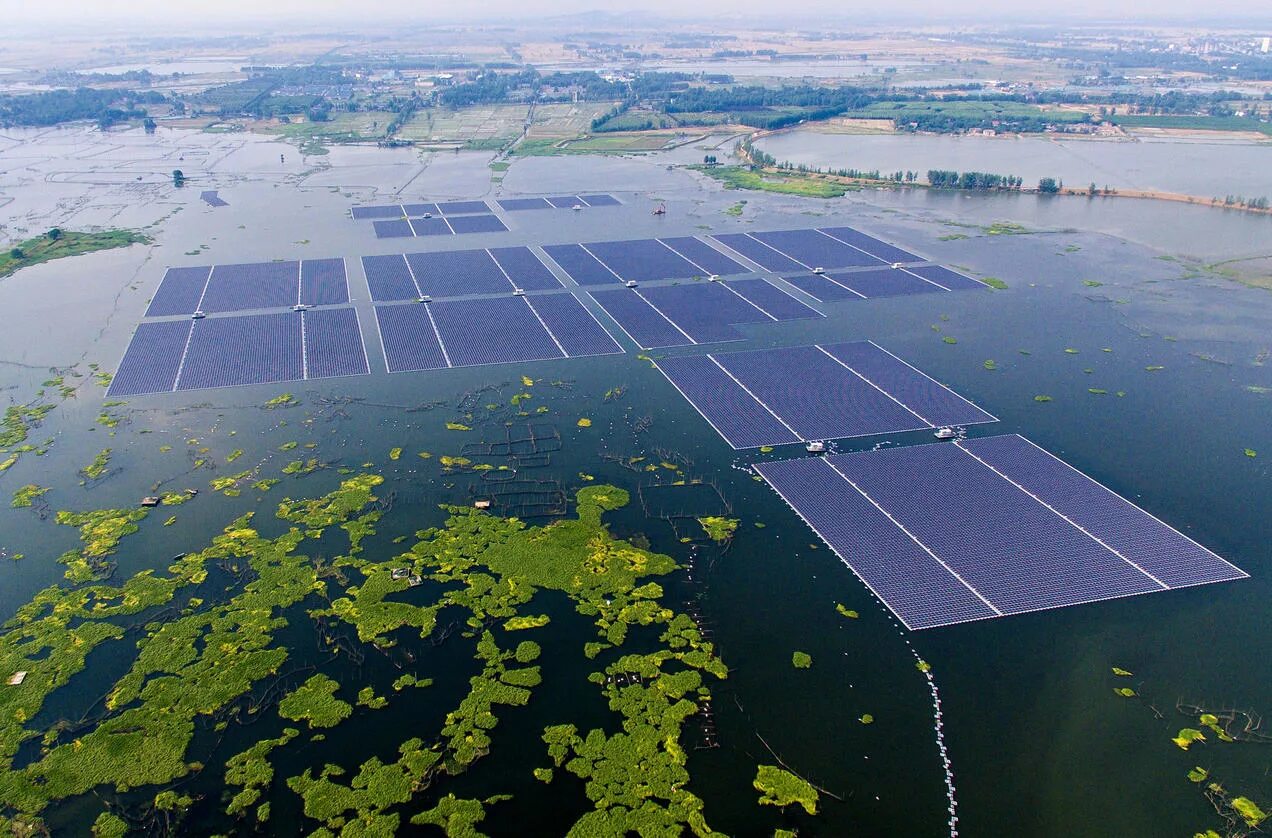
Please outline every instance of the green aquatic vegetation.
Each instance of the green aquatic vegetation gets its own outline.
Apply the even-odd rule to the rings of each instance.
[[[177,519],[177,516],[173,515],[167,518],[163,523],[163,527],[169,527],[176,523]]]
[[[1085,286],[1094,288],[1097,287],[1101,287],[1104,283],[1098,281],[1092,280],[1083,280],[1083,283]]]
[[[96,423],[110,429],[116,428],[122,422],[123,417],[114,413],[107,409],[103,409],[96,418]]]
[[[1040,394],[1034,396],[1034,402],[1044,403],[1048,402],[1053,401],[1052,397],[1048,395],[1044,395]]]
[[[447,422],[445,426],[447,430],[458,431],[472,431],[471,427],[465,424],[456,422]]]
[[[518,406],[524,401],[531,399],[533,397],[531,393],[525,392],[515,394],[511,397],[510,402],[513,406]]]
[[[1128,677],[1133,676],[1133,672],[1117,667],[1112,667],[1112,672],[1115,676],[1124,677]]]
[[[998,369],[997,365],[995,361],[991,359],[988,359],[984,361],[983,365],[985,369],[990,371],[994,371]]]
[[[1145,367],[1145,371],[1154,372],[1159,371],[1165,369],[1165,366],[1161,365],[1150,365]]]
[[[969,235],[962,233],[950,233],[938,237],[938,241],[951,241],[968,239]]]
[[[856,619],[860,617],[857,611],[849,609],[841,603],[836,603],[835,609],[840,615],[850,619]]]
[[[303,684],[280,701],[278,707],[279,716],[292,721],[306,721],[310,728],[326,728],[333,727],[351,715],[353,707],[348,703],[335,697],[340,685],[325,674],[319,673],[312,676]]]
[[[864,725],[869,725],[873,724],[875,720],[872,714],[866,713],[859,717],[859,722]]]
[[[504,796],[491,797],[485,801],[470,799],[458,799],[453,794],[449,794],[439,800],[435,807],[415,815],[411,818],[411,823],[418,825],[434,825],[442,828],[447,838],[482,838],[483,834],[477,828],[477,824],[484,820],[486,816],[485,805],[492,804],[508,798]]]
[[[740,522],[739,519],[716,516],[697,518],[699,523],[709,538],[718,543],[725,543],[731,540]]]
[[[1107,395],[1108,391],[1106,389],[1098,388],[1088,388],[1088,393],[1096,395]]]
[[[323,463],[314,457],[307,460],[296,460],[290,462],[282,468],[282,473],[290,475],[297,475],[301,476],[310,474],[325,467]]]
[[[944,336],[942,339],[943,343],[951,345],[957,344],[957,339],[951,336]]]
[[[1185,728],[1180,730],[1177,736],[1171,740],[1181,749],[1186,750],[1196,741],[1205,741],[1206,737],[1202,734],[1200,730],[1188,728]]]
[[[1209,776],[1209,771],[1203,767],[1197,766],[1187,772],[1187,777],[1190,782],[1197,783],[1204,782]]]
[[[400,447],[394,447],[389,450],[389,455],[390,460],[396,461],[400,459],[403,449]]]
[[[291,393],[283,393],[265,402],[263,407],[267,409],[272,409],[294,407],[300,403]]]
[[[981,282],[996,290],[1008,290],[1008,284],[999,278],[991,276],[981,276]]]
[[[299,443],[296,441],[289,441],[280,445],[279,448],[280,451],[289,451],[294,449],[298,447]]]
[[[251,485],[253,488],[261,492],[268,491],[280,482],[282,481],[276,478],[265,478],[254,481]]]
[[[812,663],[812,659],[810,655],[801,651],[795,651],[792,656],[792,665],[798,669],[807,669],[811,667]]]
[[[554,778],[554,770],[550,768],[543,768],[541,767],[533,769],[532,774],[536,779],[546,784],[550,784]]]
[[[1064,348],[1064,353],[1074,355],[1079,354],[1079,350],[1075,348]]]
[[[1115,695],[1116,694],[1123,697],[1135,697],[1137,694],[1134,689],[1127,687],[1122,687],[1118,688],[1114,688]]]
[[[0,461],[0,474],[13,466],[17,462],[19,455],[15,453]]]
[[[109,463],[112,453],[112,449],[106,447],[98,453],[90,464],[80,469],[79,472],[86,480],[95,480],[99,479],[105,475],[108,469]]]
[[[510,618],[504,622],[503,626],[505,631],[516,631],[543,627],[549,624],[551,618],[547,615],[536,615],[534,616],[518,616]]]
[[[1272,388],[1255,385],[1248,385],[1243,388],[1248,392],[1256,394],[1267,394],[1272,393]]]
[[[7,449],[26,441],[30,430],[39,425],[55,405],[48,404],[40,405],[29,404],[27,405],[12,405],[6,408],[3,418],[0,422],[0,449]]]
[[[272,750],[286,745],[300,735],[296,728],[286,728],[278,739],[262,739],[246,750],[232,756],[226,761],[225,784],[232,787],[242,787],[241,791],[233,796],[226,809],[227,814],[241,816],[260,799],[263,790],[268,788],[272,782],[275,771],[268,758]]]
[[[922,673],[926,673],[930,672],[932,668],[930,663],[922,659],[918,659],[916,662],[916,669]]]
[[[229,453],[226,458],[226,463],[232,463],[236,460],[240,458],[244,453],[242,449],[236,449]]]
[[[578,427],[582,428],[586,428],[591,427],[592,423],[592,419],[584,417],[586,418],[580,418],[576,423]]]
[[[808,815],[816,815],[819,795],[816,789],[806,781],[790,772],[772,765],[759,765],[752,785],[760,794],[759,803],[784,809],[792,805],[800,805]]]
[[[357,701],[357,705],[367,707],[370,709],[381,709],[387,706],[388,702],[387,698],[375,695],[375,691],[372,687],[368,686],[361,689],[358,694]]]
[[[1255,829],[1270,816],[1251,800],[1245,797],[1234,797],[1228,803],[1241,817],[1247,826]]]
[[[1012,222],[1003,221],[999,221],[981,228],[987,235],[1019,235],[1032,233],[1032,231],[1020,224]]]
[[[49,491],[49,487],[42,487],[35,484],[27,484],[17,489],[13,494],[11,505],[12,508],[23,508],[33,506],[34,502],[40,498]]]
[[[80,582],[107,576],[114,568],[107,558],[114,553],[121,539],[138,531],[137,523],[147,517],[147,510],[143,508],[129,509],[105,509],[79,513],[63,510],[58,511],[56,515],[57,524],[78,528],[83,547],[63,554],[58,561],[68,566],[65,576],[72,581]]]
[[[1244,453],[1246,457],[1253,458],[1257,456],[1257,451],[1249,448],[1245,448]]]

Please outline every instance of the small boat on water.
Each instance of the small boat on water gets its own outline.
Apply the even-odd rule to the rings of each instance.
[[[810,453],[824,453],[826,450],[826,444],[822,441],[809,441],[806,445],[806,450]]]
[[[943,427],[935,431],[934,435],[937,439],[944,440],[955,439],[958,435],[957,431],[953,428],[949,427]]]

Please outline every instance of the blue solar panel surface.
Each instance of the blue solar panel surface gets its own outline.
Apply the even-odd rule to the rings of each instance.
[[[357,220],[376,219],[393,219],[400,218],[403,214],[403,208],[399,205],[378,205],[376,206],[353,207],[352,212],[352,217]]]
[[[447,215],[459,215],[489,213],[491,208],[483,201],[477,200],[462,200],[460,201],[453,201],[437,202],[437,207],[439,211]]]
[[[176,389],[185,390],[300,380],[303,376],[302,316],[293,312],[202,319],[196,320]]]
[[[621,353],[622,349],[592,315],[572,294],[566,293],[528,295],[526,299],[570,357]]]
[[[751,271],[695,237],[672,237],[659,240],[701,269],[700,273],[707,275],[731,275],[751,272]]]
[[[549,209],[553,206],[542,198],[518,198],[514,199],[504,199],[497,201],[501,208],[508,211],[519,211],[539,209]]]
[[[387,366],[389,372],[415,371],[447,368],[449,364],[429,317],[429,304],[377,305],[375,310]]]
[[[876,345],[868,342],[851,342],[823,346],[825,351],[849,366],[857,373],[888,393],[933,426],[973,424],[996,421],[994,417]]]
[[[974,279],[970,278],[939,265],[929,265],[906,269],[922,278],[936,283],[950,290],[957,290],[972,289],[983,290],[987,286]]]
[[[550,196],[545,199],[553,208],[564,209],[569,209],[576,205],[583,205],[578,196],[572,195],[567,195],[563,196]]]
[[[756,463],[756,469],[791,507],[812,527],[850,569],[911,629],[922,629],[997,616],[996,612],[858,492],[822,458],[805,458],[796,460]]]
[[[348,287],[344,260],[340,258],[302,260],[300,272],[300,302],[309,305],[337,305],[349,302]]]
[[[590,291],[593,297],[641,349],[649,349],[686,345],[692,342],[663,316],[634,292],[626,289]]]
[[[109,396],[125,396],[172,391],[194,320],[175,321],[143,322],[137,328],[111,382],[108,392]]]
[[[866,298],[885,297],[944,292],[944,289],[912,274],[905,270],[885,268],[882,269],[833,274],[830,279],[853,290]]]
[[[661,358],[656,365],[678,390],[733,448],[740,449],[797,442],[800,438],[754,399],[748,395],[708,355]]]
[[[773,318],[761,311],[743,298],[717,283],[699,282],[680,285],[652,286],[638,289],[638,293],[697,342],[702,343],[737,340],[743,336],[732,326],[739,323],[773,322]]]
[[[1061,460],[1018,435],[1008,435],[961,441],[958,445],[1030,493],[1039,497],[1059,513],[1172,588],[1246,577],[1242,571]]]
[[[703,271],[657,240],[613,241],[588,243],[583,246],[623,279],[640,281],[676,278],[685,278],[705,275]]]
[[[305,351],[305,374],[308,379],[342,376],[369,374],[369,367],[361,335],[357,314],[352,307],[310,310],[303,313],[303,335]]]
[[[796,274],[782,277],[786,282],[822,302],[836,302],[846,300],[857,300],[862,299],[862,294],[849,289],[823,275],[803,274]]]
[[[490,253],[510,278],[515,286],[528,291],[537,290],[554,290],[562,288],[562,284],[555,276],[529,248],[517,246],[490,249]]]
[[[417,217],[428,215],[435,215],[440,212],[436,203],[414,203],[403,205],[403,208],[408,216]]]
[[[562,245],[544,245],[543,250],[581,286],[611,284],[620,282],[618,277],[578,244],[564,244]]]
[[[409,225],[413,232],[413,235],[418,237],[452,235],[452,230],[447,220],[439,217],[431,218],[417,218],[409,220]],[[377,235],[378,233],[378,225],[382,222],[377,222]]]
[[[492,232],[504,232],[508,229],[497,216],[490,214],[484,215],[468,215],[452,217],[448,217],[448,221],[455,234],[462,234]]]
[[[191,314],[196,310],[212,268],[205,266],[171,268],[167,270],[146,312],[147,317]]]
[[[394,238],[411,237],[415,235],[409,221],[398,219],[393,220],[378,220],[373,222],[373,228],[378,238]]]
[[[362,260],[372,300],[377,301],[388,301],[416,299],[420,293],[412,277],[404,256],[397,254],[390,255],[364,256]]]
[[[767,270],[778,271],[794,271],[807,270],[816,266],[801,264],[746,234],[718,234],[711,237]]]
[[[510,296],[490,299],[444,301],[431,304],[434,323],[453,367],[467,366],[564,357],[562,352],[523,298]]]
[[[818,440],[898,432],[930,427],[929,425],[814,346],[719,354],[716,359],[757,398],[780,416],[805,439]]]
[[[299,263],[295,261],[225,265],[213,267],[200,307],[208,313],[291,307],[299,300]]]
[[[727,286],[770,315],[780,321],[794,320],[821,317],[820,313],[797,300],[783,290],[764,279],[742,279],[726,281]]]
[[[882,264],[881,260],[816,230],[802,229],[751,234],[757,239],[777,249],[796,260],[810,266],[832,268],[873,266]]]
[[[439,297],[452,297],[472,294],[507,293],[513,290],[503,272],[486,250],[462,250],[407,254],[406,258],[422,294]]]
[[[609,194],[588,194],[579,196],[587,205],[592,207],[609,206],[618,206],[622,203]]]
[[[828,461],[1004,614],[1071,605],[1095,600],[1159,590],[1163,587],[1061,518],[1038,501],[1011,485],[957,446],[936,444],[828,457]]]
[[[822,228],[824,233],[863,250],[889,263],[901,262],[906,263],[923,261],[922,258],[893,245],[881,241],[849,227]]]

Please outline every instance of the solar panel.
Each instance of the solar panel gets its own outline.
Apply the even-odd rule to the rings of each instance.
[[[924,261],[919,257],[893,245],[884,242],[849,227],[822,228],[824,233],[867,252],[888,263],[900,262],[905,263]]]
[[[523,297],[508,297],[474,300],[450,300],[431,304],[433,319],[452,366],[468,366],[565,357],[562,352]]]
[[[580,285],[600,285],[620,282],[619,278],[578,244],[564,244],[560,245],[544,245],[543,250]]]
[[[890,433],[931,427],[926,422],[853,373],[814,345],[722,354],[714,357],[754,396],[779,415],[805,440],[818,440]]]
[[[414,203],[404,205],[405,214],[412,217],[416,217],[428,215],[435,215],[439,214],[439,209],[437,203]]]
[[[552,207],[562,209],[569,209],[576,205],[583,205],[578,196],[570,195],[568,196],[556,196],[545,198]]]
[[[691,263],[656,239],[626,241],[614,241],[587,243],[583,246],[624,280],[650,280],[704,276],[707,272]]]
[[[564,287],[557,278],[528,247],[514,247],[494,248],[489,251],[499,265],[511,279],[514,286],[527,290],[556,290]]]
[[[388,372],[416,371],[446,368],[450,366],[430,319],[429,310],[431,304],[377,305],[375,311]]]
[[[137,327],[108,389],[108,396],[126,396],[169,391],[173,390],[194,320],[143,322]]]
[[[637,294],[627,289],[610,290],[589,292],[592,296],[618,324],[623,331],[642,349],[689,345],[692,341]]]
[[[208,313],[291,307],[299,300],[299,263],[295,261],[223,265],[214,266],[200,305]]]
[[[994,417],[885,350],[871,342],[850,342],[823,346],[824,350],[853,369],[857,373],[888,393],[933,426],[964,425],[996,421]]]
[[[502,199],[497,202],[501,208],[507,211],[519,211],[541,209],[548,209],[553,207],[543,198],[517,198],[513,199]]]
[[[451,227],[446,219],[438,217],[431,218],[417,218],[409,220],[409,226],[413,231],[413,235],[418,237],[452,235]]]
[[[1026,491],[1041,499],[1053,509],[1149,574],[1173,588],[1244,578],[1244,572],[1058,458],[1018,435],[1008,435],[961,441],[958,445]]]
[[[378,220],[373,222],[373,227],[376,234],[377,238],[394,238],[411,237],[415,235],[413,229],[407,220],[396,219],[394,220]]]
[[[622,203],[612,196],[607,194],[592,194],[588,195],[581,195],[579,196],[587,206],[593,207],[608,206],[618,206]]]
[[[997,616],[994,610],[888,519],[887,515],[859,493],[822,458],[805,458],[796,460],[756,463],[756,470],[888,608],[910,629],[921,629]]]
[[[982,290],[986,288],[984,284],[974,279],[970,278],[939,265],[930,265],[906,269],[918,276],[936,283],[950,290],[977,289]]]
[[[725,283],[728,287],[777,320],[784,321],[822,317],[821,313],[807,306],[776,286],[764,279],[752,279],[730,280]]]
[[[300,380],[304,377],[302,330],[302,316],[293,312],[200,319],[195,321],[188,349],[177,384],[177,390],[187,390]]]
[[[401,218],[403,214],[403,208],[399,205],[379,205],[375,206],[352,207],[352,217],[356,220],[381,219],[392,219]]]
[[[200,192],[200,197],[204,202],[213,207],[219,207],[228,206],[228,203],[219,197],[217,190],[209,190]]]
[[[699,282],[679,285],[653,286],[640,289],[636,292],[689,335],[695,342],[702,343],[738,340],[743,336],[733,328],[734,323],[773,322],[774,319],[738,295],[717,283]]]
[[[149,317],[190,314],[196,310],[211,271],[210,266],[170,268],[166,271],[162,281],[150,303],[145,316]]]
[[[862,299],[863,295],[823,275],[805,274],[797,274],[782,277],[786,282],[822,302],[837,302],[845,300],[857,300]]]
[[[342,258],[302,260],[300,271],[300,302],[309,305],[335,305],[349,302],[349,295],[345,264]]]
[[[718,234],[711,237],[767,270],[778,271],[793,271],[808,270],[815,266],[799,263],[757,240],[745,234]]]
[[[404,257],[398,253],[390,255],[364,256],[362,260],[372,300],[377,301],[389,301],[417,299],[421,294],[413,279]]]
[[[686,399],[733,448],[739,449],[798,442],[799,437],[740,387],[708,355],[661,358],[656,365]]]
[[[756,239],[777,249],[796,260],[812,267],[840,268],[879,265],[882,260],[831,237],[814,230],[805,229],[759,233],[752,234]]]
[[[483,201],[477,200],[462,200],[460,201],[452,201],[438,202],[437,207],[442,213],[449,216],[454,215],[489,213],[491,208]]]
[[[369,367],[362,339],[358,317],[354,309],[350,307],[311,310],[302,313],[305,360],[305,377],[309,379],[342,376],[369,374]]]
[[[675,251],[698,268],[701,275],[731,275],[751,272],[748,269],[696,238],[692,237],[672,237],[658,240]]]
[[[406,258],[422,294],[440,297],[450,297],[486,293],[508,293],[513,289],[502,271],[488,252],[483,249],[406,254]]]
[[[866,298],[901,296],[941,292],[945,289],[903,270],[885,268],[873,270],[859,271],[829,275],[829,279],[854,291]]]
[[[529,296],[525,298],[567,354],[572,357],[622,353],[622,349],[584,306],[571,293],[552,293]]]
[[[497,216],[490,214],[476,215],[452,217],[448,217],[448,221],[455,234],[461,234],[491,232],[504,232],[508,229]]]
[[[831,457],[827,460],[1003,614],[1023,612],[1159,590],[1163,587],[954,445],[934,444]]]

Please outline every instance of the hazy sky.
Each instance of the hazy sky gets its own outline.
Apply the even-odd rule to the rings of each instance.
[[[892,19],[909,23],[924,20],[982,22],[1007,15],[1014,20],[1086,17],[1105,19],[1132,19],[1146,23],[1171,19],[1208,17],[1264,22],[1272,29],[1272,0],[1223,0],[1204,4],[1193,0],[977,0],[803,0],[787,0],[777,5],[756,0],[615,0],[479,0],[464,2],[426,0],[149,0],[0,0],[5,21],[22,23],[53,19],[66,22],[110,20],[117,23],[214,20],[226,22],[286,18],[373,23],[387,19],[529,18],[594,10],[613,12],[636,10],[676,16],[708,17],[715,14],[733,22],[755,16],[790,15],[878,21]]]

